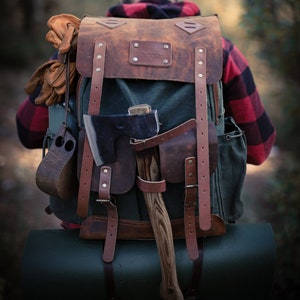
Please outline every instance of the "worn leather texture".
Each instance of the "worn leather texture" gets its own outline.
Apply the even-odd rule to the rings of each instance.
[[[93,64],[93,45],[97,39],[100,43],[102,36],[107,45],[107,50],[105,68],[104,73],[106,78],[140,79],[153,80],[168,80],[186,82],[195,82],[194,69],[186,66],[194,66],[194,50],[196,46],[202,46],[210,49],[207,58],[207,84],[214,83],[221,79],[222,71],[222,58],[221,35],[220,28],[217,16],[201,17],[203,16],[196,16],[183,19],[180,19],[180,23],[184,21],[201,25],[201,29],[193,33],[189,33],[177,26],[179,19],[161,19],[157,20],[147,19],[123,19],[113,18],[123,23],[119,26],[109,29],[102,22],[106,20],[105,18],[98,18],[86,17],[81,21],[79,38],[77,48],[77,67],[80,74],[86,77],[91,77]],[[131,63],[129,50],[131,42],[135,42],[144,41],[146,36],[148,41],[169,44],[172,49],[172,64],[158,67],[156,65],[138,65]],[[147,53],[142,49],[142,55],[150,56],[149,60],[149,64],[158,56],[162,57],[160,51],[155,49],[151,53]]]

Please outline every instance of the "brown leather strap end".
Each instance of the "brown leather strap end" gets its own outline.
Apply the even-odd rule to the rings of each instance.
[[[113,261],[114,254],[116,245],[118,226],[118,215],[117,206],[111,201],[110,197],[111,175],[111,167],[107,166],[102,166],[100,171],[99,190],[99,199],[96,200],[107,208],[107,222],[106,235],[103,253],[103,262],[109,263]]]

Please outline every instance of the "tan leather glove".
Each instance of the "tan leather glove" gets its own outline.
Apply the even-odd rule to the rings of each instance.
[[[59,102],[63,101],[63,96],[66,90],[66,64],[63,63],[56,60],[52,60],[45,63],[41,66],[35,71],[26,85],[25,88],[26,93],[30,95],[33,94],[36,89],[39,85],[42,85],[41,91],[39,95],[35,100],[35,104],[44,104],[48,106],[52,105]],[[71,90],[75,84],[74,80],[77,74],[75,62],[71,62],[69,69],[69,79]]]
[[[46,39],[57,49],[62,53],[66,53],[70,50],[72,46],[76,45],[78,32],[81,20],[75,16],[68,14],[63,14],[59,15],[55,15],[48,20],[47,24],[50,30],[46,35]]]

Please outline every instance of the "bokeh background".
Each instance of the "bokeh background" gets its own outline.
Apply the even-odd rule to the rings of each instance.
[[[300,71],[300,0],[294,0],[201,0],[193,0],[200,6],[203,15],[217,13],[221,22],[223,34],[234,42],[242,51],[249,62],[265,106],[277,129],[278,137],[270,158],[261,166],[248,166],[247,176],[243,193],[243,200],[245,204],[245,212],[240,222],[269,222],[273,225],[277,247],[276,275],[271,299],[300,299],[300,245],[299,224],[300,220],[299,187],[300,174],[299,169],[299,135],[298,130],[300,110]],[[86,14],[94,16],[104,15],[107,8],[119,1],[101,0],[68,0],[64,1],[54,0],[2,0],[0,4],[0,32],[2,39],[0,46],[0,299],[21,300],[20,283],[22,253],[28,232],[33,229],[59,228],[59,221],[44,212],[48,199],[35,185],[35,171],[42,157],[41,149],[33,150],[25,149],[18,141],[15,124],[15,115],[18,107],[25,98],[23,87],[33,71],[51,55],[53,50],[44,38],[47,31],[46,22],[52,14],[71,13],[80,18]]]

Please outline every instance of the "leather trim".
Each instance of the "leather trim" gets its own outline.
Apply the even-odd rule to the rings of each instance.
[[[140,239],[153,240],[155,239],[152,226],[150,221],[128,220],[130,219],[119,218],[117,237],[118,240],[131,240]],[[82,222],[80,230],[80,238],[87,239],[105,239],[106,235],[107,219],[106,217],[93,215],[88,217]],[[226,232],[226,227],[224,221],[219,216],[215,215],[211,215],[211,227],[208,231],[204,231],[199,228],[199,220],[200,219],[196,218],[196,233],[197,237],[215,236],[224,235]],[[174,239],[185,239],[184,219],[172,219],[171,222],[172,230]]]

